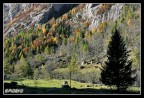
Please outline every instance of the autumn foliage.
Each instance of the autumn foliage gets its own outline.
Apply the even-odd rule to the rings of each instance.
[[[15,54],[17,49],[15,44],[12,48],[12,54]]]
[[[82,10],[80,9],[84,8],[85,4],[79,4],[78,7],[78,9]]]
[[[52,31],[56,31],[54,30],[57,29],[59,25],[58,23],[54,23],[51,28]]]
[[[56,23],[54,16],[52,19],[51,18],[49,22],[50,26],[51,26]]]
[[[47,41],[48,44],[52,43],[52,39],[50,38],[48,38]]]
[[[75,38],[73,37],[71,37],[71,42],[74,42],[75,40]]]
[[[74,15],[78,10],[76,7],[71,10],[71,14]]]
[[[42,31],[45,35],[46,31],[46,28],[43,27],[42,30]]]
[[[42,44],[42,40],[40,38],[36,38],[38,39],[35,39],[33,43],[34,47],[40,46]]]
[[[80,30],[78,29],[76,29],[74,33],[76,36],[79,36]]]
[[[84,28],[86,28],[86,29],[90,26],[92,22],[89,20],[85,22],[84,23]]]
[[[62,16],[62,20],[68,20],[68,14],[67,13]]]
[[[91,31],[93,35],[97,30],[96,28],[92,28],[92,31]]]
[[[31,47],[25,47],[23,50],[24,54],[27,54],[29,52],[30,48]]]
[[[101,22],[98,26],[97,31],[100,32],[101,32],[104,27],[104,24],[102,23]]]
[[[58,43],[58,37],[54,37],[53,40],[53,42]]]
[[[97,12],[97,14],[103,14],[103,13],[111,8],[112,4],[100,4],[99,8]]]
[[[20,38],[19,41],[20,44],[24,43],[23,42],[22,38]]]
[[[132,24],[132,23],[131,19],[128,19],[127,24],[129,26],[133,25]]]
[[[90,32],[86,31],[85,33],[85,37],[86,39],[90,39]]]

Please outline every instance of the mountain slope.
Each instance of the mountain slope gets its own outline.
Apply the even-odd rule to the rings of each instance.
[[[80,4],[76,6],[75,5],[67,4],[60,5],[54,4],[56,5],[51,5],[56,7],[53,11],[48,13],[55,15],[58,13],[62,13],[57,16],[47,20],[35,19],[35,17],[31,17],[31,20],[37,21],[31,25],[27,25],[20,28],[18,25],[17,31],[13,32],[10,28],[12,28],[17,24],[27,23],[30,19],[26,20],[23,19],[23,16],[18,16],[20,17],[18,21],[15,20],[12,26],[8,27],[9,23],[7,23],[6,28],[9,31],[5,31],[4,50],[4,68],[6,74],[17,73],[17,75],[21,75],[19,71],[23,68],[22,62],[26,62],[33,70],[40,70],[44,68],[51,78],[67,79],[69,78],[68,73],[68,67],[70,62],[75,62],[77,70],[73,78],[74,80],[86,82],[92,82],[91,77],[92,79],[93,71],[96,75],[95,83],[99,83],[99,76],[100,70],[96,68],[100,68],[101,64],[103,65],[106,59],[107,59],[106,52],[111,36],[111,32],[115,27],[117,23],[117,28],[121,33],[124,38],[129,51],[131,49],[130,57],[133,61],[133,69],[137,69],[138,74],[140,70],[140,23],[141,19],[140,6],[139,4]],[[45,11],[49,9],[44,8],[38,11],[40,12],[35,16],[41,15]],[[63,12],[63,10],[68,7],[71,9]],[[27,27],[28,27],[29,26],[26,30],[20,30]],[[42,6],[40,3],[36,6]],[[42,72],[39,77],[42,78]],[[41,20],[42,22],[37,22]],[[29,16],[29,13],[26,14]],[[44,14],[41,16],[45,16]]]
[[[69,6],[70,5],[64,4],[21,4],[9,3],[5,3],[4,6],[4,34],[6,37],[9,33],[14,34],[15,34],[26,29],[28,29],[32,27],[37,25],[39,23],[44,23],[46,22],[53,17],[57,17],[56,18],[60,16],[68,11],[73,7],[77,5],[78,4],[73,4]]]

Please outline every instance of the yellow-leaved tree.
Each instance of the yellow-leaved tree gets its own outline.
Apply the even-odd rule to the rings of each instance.
[[[92,28],[91,33],[92,31],[92,34],[96,33],[97,29],[96,28]]]
[[[101,23],[98,25],[97,32],[100,33],[104,27],[104,25],[105,24]]]
[[[133,25],[132,24],[132,23],[131,19],[128,19],[127,24],[129,26]]]

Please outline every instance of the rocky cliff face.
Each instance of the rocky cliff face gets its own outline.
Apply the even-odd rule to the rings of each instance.
[[[4,36],[7,36],[8,34],[12,35],[22,31],[26,29],[32,28],[36,26],[38,24],[43,24],[53,17],[57,18],[61,16],[79,4],[21,4],[5,3],[4,6]],[[89,31],[90,30],[95,27],[98,27],[99,23],[111,20],[115,21],[120,15],[121,10],[124,4],[113,4],[109,9],[102,13],[98,13],[99,9],[102,5],[96,4],[85,4],[82,12],[77,12],[75,16],[70,19],[70,21],[74,23],[77,23],[79,15],[83,20],[87,22],[90,21],[91,23],[89,27]]]
[[[121,10],[124,4],[117,4],[113,5],[110,9],[111,10],[108,10],[102,14],[98,14],[93,12],[97,11],[100,6],[100,5],[93,8],[88,9],[89,11],[84,15],[88,16],[89,14],[89,18],[92,22],[92,23],[89,27],[89,29],[91,29],[95,27],[98,27],[99,23],[104,22],[111,20],[115,21],[116,19],[120,17]]]
[[[72,9],[74,7],[78,5],[79,4],[52,4],[50,8],[49,9],[51,10],[49,10],[43,14],[43,15],[39,23],[43,24],[44,23],[45,23],[50,19],[53,17],[57,18],[61,16],[65,13]]]
[[[7,36],[7,34],[15,34],[26,29],[31,28],[35,26],[39,23],[41,24],[42,22],[42,24],[46,22],[53,17],[58,18],[56,17],[60,17],[63,14],[70,10],[72,8],[78,4],[71,4],[70,6],[67,4],[21,4],[9,3],[5,3],[3,7],[4,7],[4,36]]]
[[[14,34],[20,32],[22,30],[27,29],[34,26],[35,23],[39,22],[42,18],[42,17],[45,13],[49,11],[52,5],[48,4],[15,4],[7,3],[9,4],[4,4],[4,26],[5,26],[4,30],[4,34],[5,36],[9,33]]]

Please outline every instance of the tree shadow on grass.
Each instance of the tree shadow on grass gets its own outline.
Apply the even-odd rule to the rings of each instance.
[[[85,88],[80,89],[72,88],[58,88],[54,87],[50,88],[46,87],[30,87],[22,85],[18,85],[15,83],[4,83],[4,90],[7,89],[23,89],[24,92],[21,94],[140,94],[140,92],[131,92],[133,91],[129,92],[128,91],[124,92],[118,92],[115,90],[106,89],[102,88],[101,89]],[[13,93],[8,93],[11,94]]]

